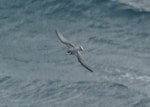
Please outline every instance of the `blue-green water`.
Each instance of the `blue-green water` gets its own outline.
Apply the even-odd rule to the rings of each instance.
[[[0,107],[150,107],[150,29],[150,0],[0,0]],[[55,34],[55,29],[59,29],[64,36],[78,46],[83,45],[85,50],[82,54],[84,58],[94,71],[93,74],[85,69],[79,64],[74,56],[65,56],[66,48],[58,39]]]

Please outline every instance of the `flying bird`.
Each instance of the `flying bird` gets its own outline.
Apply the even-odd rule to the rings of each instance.
[[[83,48],[83,46],[76,47],[73,43],[69,42],[58,30],[55,30],[57,36],[60,41],[68,47],[68,49],[66,53],[66,55],[75,55],[76,56],[79,63],[88,70],[92,72],[94,71],[83,61],[80,51],[81,51],[85,50]]]

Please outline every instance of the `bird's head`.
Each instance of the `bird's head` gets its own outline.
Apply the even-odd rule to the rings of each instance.
[[[83,51],[84,50],[83,46],[80,46],[79,49],[79,51]]]

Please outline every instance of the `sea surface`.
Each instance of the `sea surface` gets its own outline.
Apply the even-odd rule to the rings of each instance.
[[[150,0],[0,0],[0,107],[150,107]],[[75,56],[65,55],[67,47],[59,41],[55,33],[55,29],[57,29],[69,40],[77,46],[83,46],[85,50],[81,53],[84,60],[95,72],[90,72],[80,65]]]

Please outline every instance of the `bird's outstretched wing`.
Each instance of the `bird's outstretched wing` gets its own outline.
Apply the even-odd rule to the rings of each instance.
[[[55,30],[56,34],[58,38],[61,42],[69,47],[75,47],[74,44],[71,43],[65,38],[63,36],[58,30]]]
[[[81,57],[81,55],[79,51],[76,56],[81,65],[90,71],[93,72],[93,70],[85,63]]]

